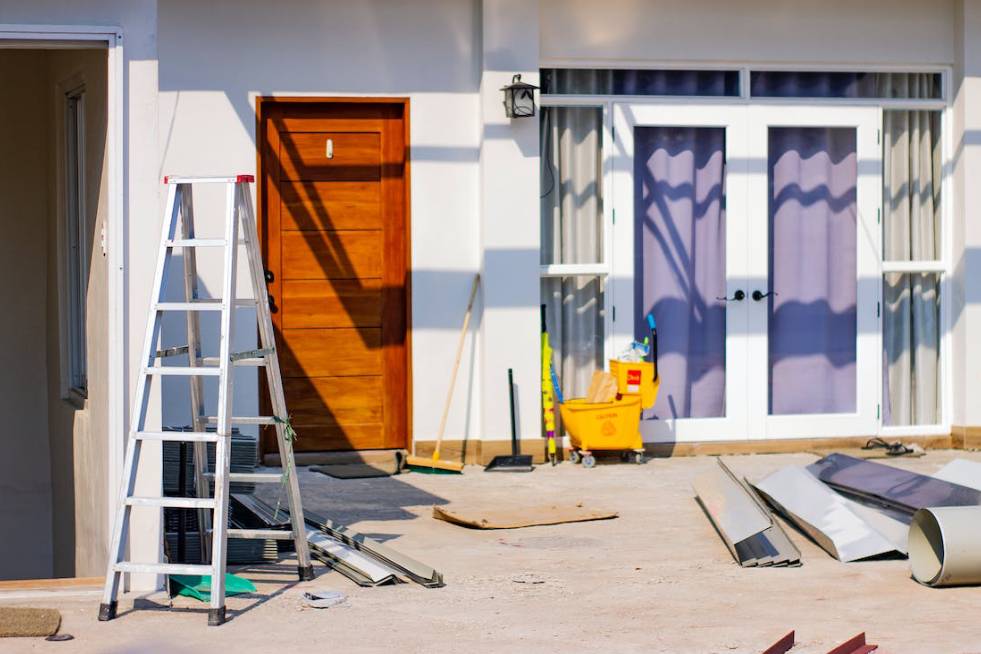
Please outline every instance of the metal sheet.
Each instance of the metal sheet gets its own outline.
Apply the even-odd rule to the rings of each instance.
[[[938,471],[932,475],[933,478],[977,490],[981,490],[981,462],[970,461],[963,459],[955,459],[944,466]]]
[[[822,481],[841,491],[882,502],[911,514],[921,508],[951,506],[981,506],[981,491],[897,468],[840,454],[832,454],[808,466],[808,470]]]
[[[867,654],[876,650],[879,646],[872,644],[867,644],[865,633],[863,632],[845,642],[829,651],[828,654]]]
[[[844,499],[819,481],[804,468],[796,466],[790,466],[778,470],[756,484],[756,488],[782,513],[827,551],[841,561],[848,562],[897,551],[896,545],[862,519]]]
[[[800,565],[800,552],[790,541],[780,525],[775,522],[768,508],[748,483],[739,480],[721,460],[717,458],[718,468],[699,476],[693,484],[699,502],[718,531],[736,561],[743,567],[759,567]],[[705,500],[706,496],[711,499],[711,507]],[[733,533],[739,538],[733,541]]]
[[[790,631],[790,632],[778,640],[761,653],[764,654],[786,654],[795,644],[795,631]]]
[[[728,541],[734,544],[745,540],[771,526],[771,520],[747,493],[736,478],[720,459],[716,459],[718,466],[696,477],[692,484],[694,490],[713,522]]]
[[[398,583],[402,581],[394,571],[348,546],[336,540],[317,530],[308,527],[306,531],[306,539],[313,552],[323,558],[333,567],[353,580],[360,585],[369,586],[374,586]]]
[[[981,585],[981,507],[938,507],[919,510],[914,516],[909,535],[911,572],[914,579],[923,584],[933,586]]]
[[[387,566],[426,588],[439,588],[445,585],[442,574],[433,568],[382,543],[367,537],[327,518],[310,511],[304,510],[306,523],[319,529],[325,533]]]

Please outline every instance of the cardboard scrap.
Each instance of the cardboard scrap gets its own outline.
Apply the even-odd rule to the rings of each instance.
[[[617,392],[617,383],[616,379],[612,374],[602,371],[594,371],[586,398],[587,402],[594,403],[611,402],[616,398]]]
[[[581,501],[576,503],[545,503],[536,505],[514,506],[470,506],[458,504],[433,507],[433,517],[442,520],[465,527],[477,529],[510,529],[524,527],[610,519],[618,517],[618,512],[586,507]]]

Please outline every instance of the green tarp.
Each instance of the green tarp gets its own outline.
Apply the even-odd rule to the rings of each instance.
[[[206,602],[210,601],[211,575],[169,575],[173,594],[191,597]],[[226,572],[225,579],[225,592],[226,596],[256,592],[256,587],[250,580]]]

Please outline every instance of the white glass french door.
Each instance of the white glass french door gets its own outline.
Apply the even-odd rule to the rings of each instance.
[[[641,429],[645,442],[664,442],[745,438],[747,424],[746,335],[748,317],[745,278],[747,249],[746,236],[748,175],[745,125],[747,106],[737,105],[683,106],[675,104],[616,104],[614,111],[614,195],[613,260],[611,289],[614,312],[611,337],[615,353],[646,334],[646,314],[651,313],[657,323],[661,388],[656,406],[644,412]]]
[[[661,388],[657,404],[645,412],[641,429],[646,441],[667,442],[871,434],[876,432],[878,325],[878,212],[881,200],[880,112],[877,108],[766,106],[715,104],[633,103],[614,106],[612,279],[609,288],[613,310],[611,342],[615,353],[646,334],[646,314],[654,315],[658,329]]]
[[[750,438],[815,437],[877,434],[881,379],[878,256],[880,239],[881,179],[880,108],[870,107],[805,107],[773,105],[752,107],[747,115],[748,139],[755,164],[749,176],[750,215],[746,277],[750,296],[747,385],[750,389],[748,434]]]

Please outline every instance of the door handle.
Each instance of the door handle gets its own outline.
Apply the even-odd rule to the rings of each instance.
[[[775,296],[779,294],[771,290],[764,293],[759,290],[754,290],[751,296],[753,300],[758,302],[765,298],[771,296]]]
[[[745,299],[746,295],[744,291],[740,289],[737,289],[731,298],[723,297],[718,297],[715,299],[722,301],[741,301]]]

